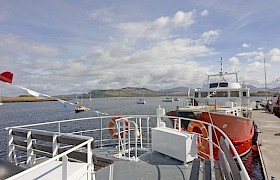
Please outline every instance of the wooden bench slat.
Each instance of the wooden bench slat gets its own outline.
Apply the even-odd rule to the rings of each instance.
[[[48,135],[44,134],[45,135],[34,133],[32,133],[31,136],[32,139],[42,140],[43,141],[52,142],[53,140],[53,136],[52,135]]]
[[[27,137],[27,132],[15,131],[13,129],[12,134],[13,136],[26,137]]]

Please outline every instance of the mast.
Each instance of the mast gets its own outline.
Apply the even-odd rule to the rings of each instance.
[[[265,57],[264,60],[264,66],[265,80],[265,89],[266,93],[265,91],[266,97],[266,102],[267,100],[267,83],[266,74],[266,70]]]
[[[220,77],[224,76],[223,75],[223,63],[222,56],[220,61],[217,61],[221,63],[221,69],[219,73]]]

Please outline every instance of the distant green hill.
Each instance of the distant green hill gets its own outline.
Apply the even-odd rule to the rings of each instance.
[[[82,96],[83,99],[92,98],[115,97],[142,97],[140,96],[147,97],[166,96],[187,96],[188,88],[181,87],[177,88],[169,89],[165,89],[157,91],[151,90],[146,88],[132,87],[127,87],[119,89],[115,89],[101,90],[102,89],[93,90],[87,93],[79,94],[78,95],[79,99]],[[262,96],[264,95],[263,91],[258,91],[257,87],[251,92],[251,96]],[[75,99],[77,94],[73,94],[69,95],[59,95],[59,97],[62,97]]]
[[[149,97],[156,96],[160,96],[164,95],[164,94],[157,91],[150,90],[145,88],[127,87],[125,88],[118,89],[100,90],[93,90],[86,94],[84,98],[88,98],[90,97],[90,93],[92,98],[101,97],[135,97],[139,96]]]

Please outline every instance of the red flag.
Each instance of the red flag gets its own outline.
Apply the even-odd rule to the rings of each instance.
[[[6,71],[8,72],[2,72],[4,73],[0,74],[0,81],[6,82],[11,84],[12,82],[13,77],[13,73]]]

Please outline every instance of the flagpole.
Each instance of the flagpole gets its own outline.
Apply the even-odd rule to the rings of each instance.
[[[267,100],[267,83],[266,74],[266,70],[265,57],[264,60],[264,66],[265,80],[265,88],[266,94],[265,92],[266,96],[266,102]]]

